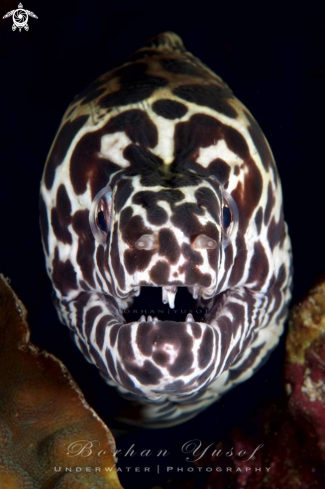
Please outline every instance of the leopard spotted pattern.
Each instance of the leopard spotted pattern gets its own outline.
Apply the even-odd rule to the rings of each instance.
[[[281,186],[271,150],[261,130],[252,116],[220,78],[184,48],[181,39],[173,33],[163,33],[128,58],[126,63],[102,76],[76,97],[66,112],[49,154],[41,184],[40,213],[42,236],[48,272],[53,284],[56,305],[61,321],[71,329],[78,346],[88,360],[96,365],[109,384],[116,385],[123,394],[142,403],[143,422],[150,426],[172,425],[187,420],[209,405],[232,386],[249,378],[276,345],[282,332],[290,297],[291,267],[290,242],[283,216]],[[122,314],[138,294],[149,294],[151,287],[161,287],[163,302],[173,309],[178,287],[186,287],[197,303],[207,308],[203,322],[189,314],[180,322],[144,316],[127,323]]]

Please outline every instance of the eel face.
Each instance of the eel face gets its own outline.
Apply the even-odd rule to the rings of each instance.
[[[42,236],[48,272],[55,292],[55,302],[60,318],[73,331],[76,343],[89,361],[95,363],[109,383],[117,385],[121,392],[143,402],[146,421],[149,425],[180,422],[190,418],[210,404],[233,385],[247,379],[275,346],[282,331],[290,297],[291,267],[290,243],[282,210],[281,185],[270,148],[256,121],[221,79],[185,49],[179,37],[172,33],[163,33],[129,57],[126,63],[102,76],[76,97],[66,112],[48,157],[41,185],[40,211]],[[150,291],[154,286],[161,288],[163,303],[174,309],[178,288],[187,288],[197,305],[205,306],[207,312],[203,322],[188,314],[180,323],[149,316],[126,322],[122,313],[138,295],[144,294],[150,307]]]

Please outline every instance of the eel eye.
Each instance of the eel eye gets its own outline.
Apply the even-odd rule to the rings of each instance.
[[[232,221],[233,216],[232,215],[230,208],[226,205],[224,205],[223,208],[223,225],[224,229],[227,229],[230,225]]]
[[[111,209],[112,191],[109,185],[108,185],[99,192],[96,196],[91,206],[89,217],[89,221],[91,230],[96,240],[101,244],[105,244],[110,227],[111,217]]]
[[[238,228],[239,217],[238,210],[236,203],[230,194],[222,188],[223,204],[222,214],[223,232],[223,244],[226,248],[230,242],[233,238]]]

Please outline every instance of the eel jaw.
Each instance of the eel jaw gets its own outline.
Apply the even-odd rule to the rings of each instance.
[[[198,318],[198,305],[202,314],[203,300],[192,301],[193,306],[189,305],[190,296],[187,292],[192,291],[192,296],[200,297],[201,291],[194,287],[181,287],[180,300],[186,299],[186,308],[177,309],[171,314],[171,310],[161,318],[161,310],[157,311],[151,306],[154,302],[153,297],[146,293],[146,289],[152,289],[155,301],[161,301],[159,287],[144,287],[141,294],[135,300],[134,305],[138,315],[133,310],[132,319],[128,317],[129,313],[124,314],[124,323],[118,322],[116,326],[116,339],[110,350],[114,367],[107,365],[107,373],[122,390],[122,392],[128,391],[140,397],[156,400],[165,395],[171,396],[190,395],[204,388],[223,373],[220,357],[221,331],[213,325],[214,321],[210,323],[212,316],[208,310],[205,318]],[[165,297],[166,303],[174,305],[177,287],[172,285],[162,287],[162,293]],[[213,315],[222,308],[224,294],[220,294],[207,304],[212,305]],[[141,298],[145,307],[141,315],[137,301]]]
[[[119,329],[113,353],[115,367],[109,374],[119,386],[140,397],[157,400],[163,395],[189,395],[197,392],[215,379],[219,368],[218,356],[219,332],[208,324],[194,321],[193,315],[188,313],[184,322],[166,321],[161,321],[156,317],[142,315],[137,321],[122,325]]]

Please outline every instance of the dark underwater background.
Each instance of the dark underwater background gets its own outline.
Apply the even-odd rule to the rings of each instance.
[[[11,32],[12,19],[1,19],[5,13],[16,8],[19,1],[2,0],[0,6],[0,112],[1,122],[0,169],[0,271],[11,279],[11,285],[27,308],[33,343],[59,357],[65,364],[81,388],[88,402],[114,431],[118,449],[125,451],[134,444],[136,451],[166,449],[171,453],[163,462],[154,455],[148,458],[120,456],[119,466],[151,466],[152,473],[123,472],[120,477],[123,486],[144,488],[167,481],[166,471],[158,475],[154,470],[157,464],[186,467],[185,455],[180,449],[187,440],[200,439],[206,446],[226,436],[234,425],[244,421],[262,400],[274,402],[282,392],[281,381],[285,336],[267,362],[252,379],[239,386],[194,419],[177,427],[157,431],[126,427],[112,420],[124,405],[112,388],[108,388],[94,367],[87,363],[70,339],[68,329],[59,322],[51,300],[51,284],[46,274],[38,222],[38,198],[39,186],[45,160],[64,112],[74,96],[100,75],[116,66],[148,39],[162,31],[173,30],[181,36],[186,47],[226,81],[239,99],[248,107],[262,128],[272,148],[282,181],[285,215],[292,241],[294,260],[293,302],[297,302],[325,269],[325,204],[325,8],[306,3],[303,10],[294,3],[277,5],[273,2],[261,3],[257,8],[245,2],[196,2],[136,2],[86,1],[52,2],[25,0],[22,5],[36,14],[38,19],[29,18],[29,32]],[[198,488],[202,477],[197,475]]]

